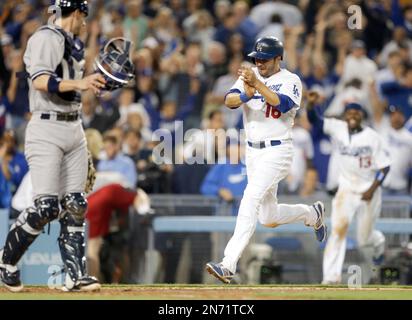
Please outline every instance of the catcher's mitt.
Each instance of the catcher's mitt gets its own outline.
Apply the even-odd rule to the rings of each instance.
[[[91,153],[88,150],[88,167],[87,178],[86,182],[85,191],[87,194],[91,192],[93,189],[94,184],[96,179],[96,170],[93,164],[93,161]]]

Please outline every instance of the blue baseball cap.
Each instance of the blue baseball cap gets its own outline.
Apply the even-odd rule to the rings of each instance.
[[[344,113],[345,112],[349,110],[355,110],[359,111],[364,112],[364,111],[361,105],[358,103],[352,102],[354,103],[349,103],[345,105]]]
[[[394,105],[390,105],[388,108],[389,113],[391,114],[395,112],[398,112],[403,114],[403,110],[398,106]]]

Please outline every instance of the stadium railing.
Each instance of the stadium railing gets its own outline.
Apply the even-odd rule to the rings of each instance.
[[[239,205],[240,199],[236,199],[233,204],[227,204],[216,198],[197,195],[151,195],[152,207],[159,215],[154,218],[148,234],[148,250],[152,253],[155,249],[155,236],[159,233],[195,233],[206,232],[230,235],[234,231],[236,220],[233,209]],[[383,196],[382,215],[376,222],[376,228],[386,234],[388,246],[396,247],[407,241],[412,233],[412,219],[410,219],[411,197],[405,196]],[[284,235],[288,234],[299,235],[313,233],[313,229],[300,224],[283,225],[276,228],[266,228],[258,224],[255,233],[260,234]],[[317,200],[324,201],[328,216],[330,216],[332,198],[328,196],[303,198],[296,196],[279,196],[279,203],[305,203],[310,204]],[[152,259],[146,259],[146,271],[147,283],[154,280]],[[226,240],[217,243],[221,248],[216,249],[220,256],[228,239],[226,235]],[[353,235],[356,228],[356,223],[352,223],[349,230],[349,235]],[[330,218],[326,218],[327,223],[330,228]],[[206,211],[206,215],[199,212]],[[165,211],[169,212],[164,215]]]

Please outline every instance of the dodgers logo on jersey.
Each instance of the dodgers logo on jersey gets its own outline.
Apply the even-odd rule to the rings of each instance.
[[[356,157],[360,156],[371,155],[372,153],[372,149],[370,146],[366,146],[354,147],[346,146],[343,144],[339,144],[339,150],[342,156],[343,155],[352,156]]]
[[[280,89],[282,85],[283,84],[277,84],[273,85],[270,85],[269,88],[271,91],[278,92]]]
[[[269,89],[274,92],[279,92],[279,91],[282,86],[282,84],[276,84],[268,86]],[[258,96],[256,97],[260,98],[261,102],[265,102],[265,100],[263,96]],[[265,85],[267,85],[266,82]]]
[[[300,95],[299,90],[296,85],[294,85],[293,90],[293,94],[295,97],[299,97]]]

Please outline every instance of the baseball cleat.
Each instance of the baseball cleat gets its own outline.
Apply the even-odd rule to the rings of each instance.
[[[319,242],[324,242],[327,238],[327,227],[324,221],[325,208],[324,205],[321,201],[316,201],[312,206],[317,215],[317,220],[314,226],[315,233],[316,237]]]
[[[22,291],[24,287],[20,280],[20,272],[21,271],[17,270],[14,272],[9,271],[5,266],[1,265],[0,268],[0,279],[1,281],[8,290],[12,292],[18,292]]]
[[[70,289],[66,286],[63,286],[61,289],[66,292],[90,292],[99,291],[101,288],[101,286],[97,278],[96,278],[92,276],[84,276],[80,278],[78,282],[74,287]]]
[[[226,268],[221,264],[219,264],[212,262],[210,262],[206,264],[206,270],[212,275],[224,283],[229,284],[231,281],[234,275],[231,271]]]
[[[80,291],[89,291],[87,292],[95,291],[99,291],[101,288],[101,286],[97,278],[92,276],[82,276],[84,277],[80,278]]]

